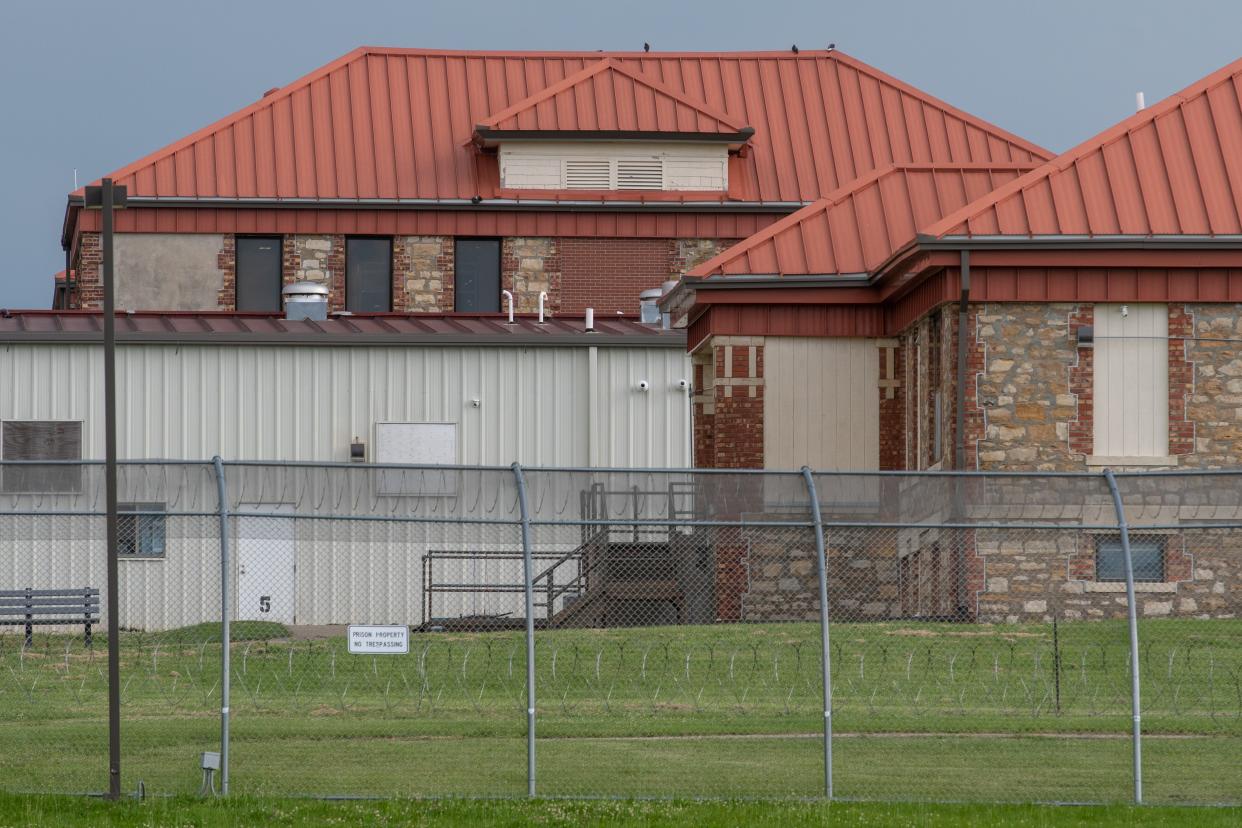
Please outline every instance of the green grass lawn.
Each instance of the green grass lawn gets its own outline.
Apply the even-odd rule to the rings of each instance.
[[[1106,806],[1072,807],[1025,805],[959,805],[737,801],[657,801],[387,800],[376,802],[326,802],[313,800],[235,798],[211,801],[183,798],[114,803],[77,798],[0,796],[0,827],[51,826],[62,828],[193,826],[208,828],[242,825],[289,826],[331,825],[348,826],[511,826],[535,824],[557,828],[577,828],[584,825],[656,826],[822,826],[991,826],[1001,824],[1018,828],[1056,826],[1189,826],[1213,828],[1237,825],[1242,816],[1239,809]]]
[[[835,792],[845,798],[927,801],[1125,801],[1130,791],[1130,699],[1125,625],[1110,621],[1059,624],[1055,647],[1049,625],[946,625],[888,622],[833,626]],[[539,792],[549,796],[814,797],[822,791],[822,687],[817,624],[540,631],[537,643]],[[239,795],[338,794],[397,796],[503,796],[525,794],[525,648],[521,634],[415,634],[407,656],[360,657],[347,654],[344,639],[291,640],[280,626],[234,625],[232,787]],[[1242,621],[1142,621],[1146,792],[1152,802],[1239,803],[1242,794]],[[23,649],[19,635],[0,635],[0,782],[6,790],[97,792],[106,782],[106,646],[85,650],[78,639],[45,635]],[[184,795],[199,789],[198,753],[217,746],[221,648],[214,624],[157,634],[123,634],[123,786]]]

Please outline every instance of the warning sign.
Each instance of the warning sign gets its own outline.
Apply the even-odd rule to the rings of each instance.
[[[348,630],[348,652],[352,654],[409,654],[409,627],[392,625],[349,625]]]

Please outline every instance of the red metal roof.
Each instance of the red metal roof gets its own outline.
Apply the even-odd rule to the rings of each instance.
[[[889,163],[1027,162],[1051,157],[1046,151],[836,51],[724,53],[607,53],[463,52],[363,47],[348,54],[223,119],[111,174],[132,196],[231,199],[464,199],[496,196],[499,184],[495,159],[480,155],[471,140],[474,127],[606,60],[610,78],[639,78],[631,96],[596,96],[595,102],[619,109],[594,115],[602,123],[623,122],[621,108],[657,87],[686,106],[676,111],[678,129],[712,114],[724,123],[752,125],[757,131],[744,158],[730,171],[731,189],[741,200],[777,202],[813,200]],[[558,129],[573,129],[582,115],[578,108],[561,109],[554,91],[534,115]]]
[[[594,131],[613,131],[718,134],[733,135],[746,128],[745,124],[703,102],[671,88],[622,65],[612,58],[605,58],[481,121],[479,126],[505,131],[556,131],[561,132]]]
[[[950,165],[897,164],[885,167],[788,216],[691,270],[689,276],[743,275],[811,276],[867,273],[883,263],[903,245],[913,240],[920,228],[1022,176],[1033,164],[1000,164]]]
[[[931,236],[978,235],[1211,235],[1242,234],[1242,66],[1241,59],[1114,126],[999,190],[926,228]]]
[[[641,323],[634,318],[597,316],[593,333],[585,331],[583,317],[559,316],[540,323],[535,316],[518,315],[511,326],[504,314],[394,314],[334,315],[323,321],[291,321],[278,314],[215,312],[135,312],[116,315],[117,338],[124,342],[197,342],[207,344],[326,344],[355,345],[409,344],[576,345],[607,345],[684,347],[684,332]],[[0,312],[0,342],[47,342],[100,341],[103,315],[97,311],[20,310]]]

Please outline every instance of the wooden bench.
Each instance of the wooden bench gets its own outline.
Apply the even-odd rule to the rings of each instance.
[[[38,625],[83,625],[85,632],[85,645],[90,646],[92,642],[92,626],[100,621],[100,593],[97,588],[86,587],[65,589],[44,589],[0,590],[0,625],[19,625],[25,627],[25,639],[27,647],[32,645],[33,626]]]

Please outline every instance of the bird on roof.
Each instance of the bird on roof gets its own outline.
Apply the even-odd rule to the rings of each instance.
[[[835,50],[835,43],[829,43],[827,47],[827,51],[831,52],[831,51]]]
[[[649,42],[644,42],[643,45],[643,51],[645,52],[649,52],[650,50],[650,46]]]
[[[794,54],[798,54],[799,52],[798,46],[794,43],[791,48],[791,50]]]

